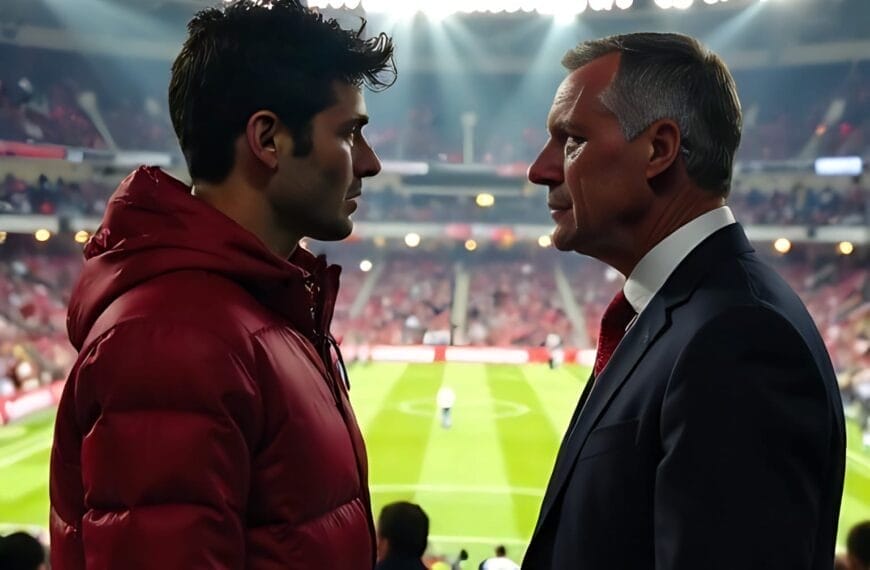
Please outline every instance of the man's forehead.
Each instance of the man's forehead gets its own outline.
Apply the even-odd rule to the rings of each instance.
[[[367,110],[363,94],[361,88],[350,84],[336,81],[333,85],[333,90],[334,100],[330,106],[322,110],[319,114],[330,120],[339,121],[344,121],[353,118],[363,119],[363,123],[368,122]]]
[[[362,89],[361,87],[342,82],[336,81],[334,84],[334,90],[336,97],[336,104],[348,108],[356,110],[362,109],[362,112],[365,112],[365,101]]]
[[[553,109],[569,116],[578,113],[605,113],[609,112],[601,103],[599,98],[602,92],[609,87],[618,70],[621,55],[618,51],[604,56],[597,58],[570,73],[563,81],[558,90],[554,99]]]

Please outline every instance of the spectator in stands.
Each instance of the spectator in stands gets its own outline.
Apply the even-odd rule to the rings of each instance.
[[[847,539],[847,557],[849,564],[849,570],[870,570],[870,519],[857,524],[850,529]]]
[[[0,537],[0,570],[46,570],[45,560],[46,562],[45,550],[38,540],[26,532],[17,532],[4,537]]]
[[[407,502],[401,501],[386,505],[382,509],[379,516],[377,526],[377,556],[378,560],[375,570],[426,570],[421,558],[427,547],[429,527],[429,518],[420,506]]]
[[[274,0],[263,4],[239,0],[199,12],[188,25],[189,35],[172,68],[169,97],[172,119],[194,183],[194,190],[156,168],[142,167],[124,179],[111,200],[100,228],[85,248],[85,264],[69,305],[69,332],[79,354],[58,409],[51,469],[52,563],[62,569],[101,568],[372,568],[376,557],[364,444],[346,392],[346,377],[330,327],[340,271],[297,245],[302,236],[338,241],[352,233],[351,217],[364,178],[377,174],[381,164],[360,131],[367,120],[361,86],[384,87],[392,80],[392,40],[382,33],[365,40],[362,30],[348,31],[294,0]]]
[[[552,240],[559,249],[596,257],[628,277],[603,315],[594,370],[562,445],[523,566],[530,568],[730,569],[745,566],[748,559],[756,568],[831,570],[845,466],[845,432],[843,410],[833,368],[818,330],[797,295],[756,255],[726,204],[742,119],[734,81],[723,62],[692,38],[677,34],[638,33],[583,42],[562,60],[570,73],[558,89],[548,120],[550,139],[529,171],[531,181],[549,187],[549,205],[556,224]]]
[[[520,567],[514,561],[507,557],[506,548],[502,545],[500,545],[495,548],[495,556],[484,560],[479,566],[479,570],[520,570]]]

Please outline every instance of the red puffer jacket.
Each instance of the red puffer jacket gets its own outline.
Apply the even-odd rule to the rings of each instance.
[[[257,238],[190,193],[190,188],[157,169],[141,167],[127,178],[111,198],[102,226],[85,249],[86,263],[69,305],[68,330],[79,356],[66,385],[58,413],[51,462],[51,515],[52,563],[55,570],[327,569],[332,570],[372,569],[374,562],[374,539],[364,445],[339,372],[334,366],[329,328],[341,270],[299,248],[289,262],[272,254]]]

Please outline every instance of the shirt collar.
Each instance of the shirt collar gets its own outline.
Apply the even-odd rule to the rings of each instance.
[[[638,263],[626,281],[624,288],[624,294],[636,313],[640,314],[678,266],[701,242],[720,229],[736,222],[731,209],[726,205],[705,213],[680,227],[652,248]]]

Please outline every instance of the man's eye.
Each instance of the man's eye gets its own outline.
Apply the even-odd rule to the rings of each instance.
[[[567,144],[570,145],[579,145],[584,143],[587,142],[585,138],[577,136],[569,136],[567,140]]]

